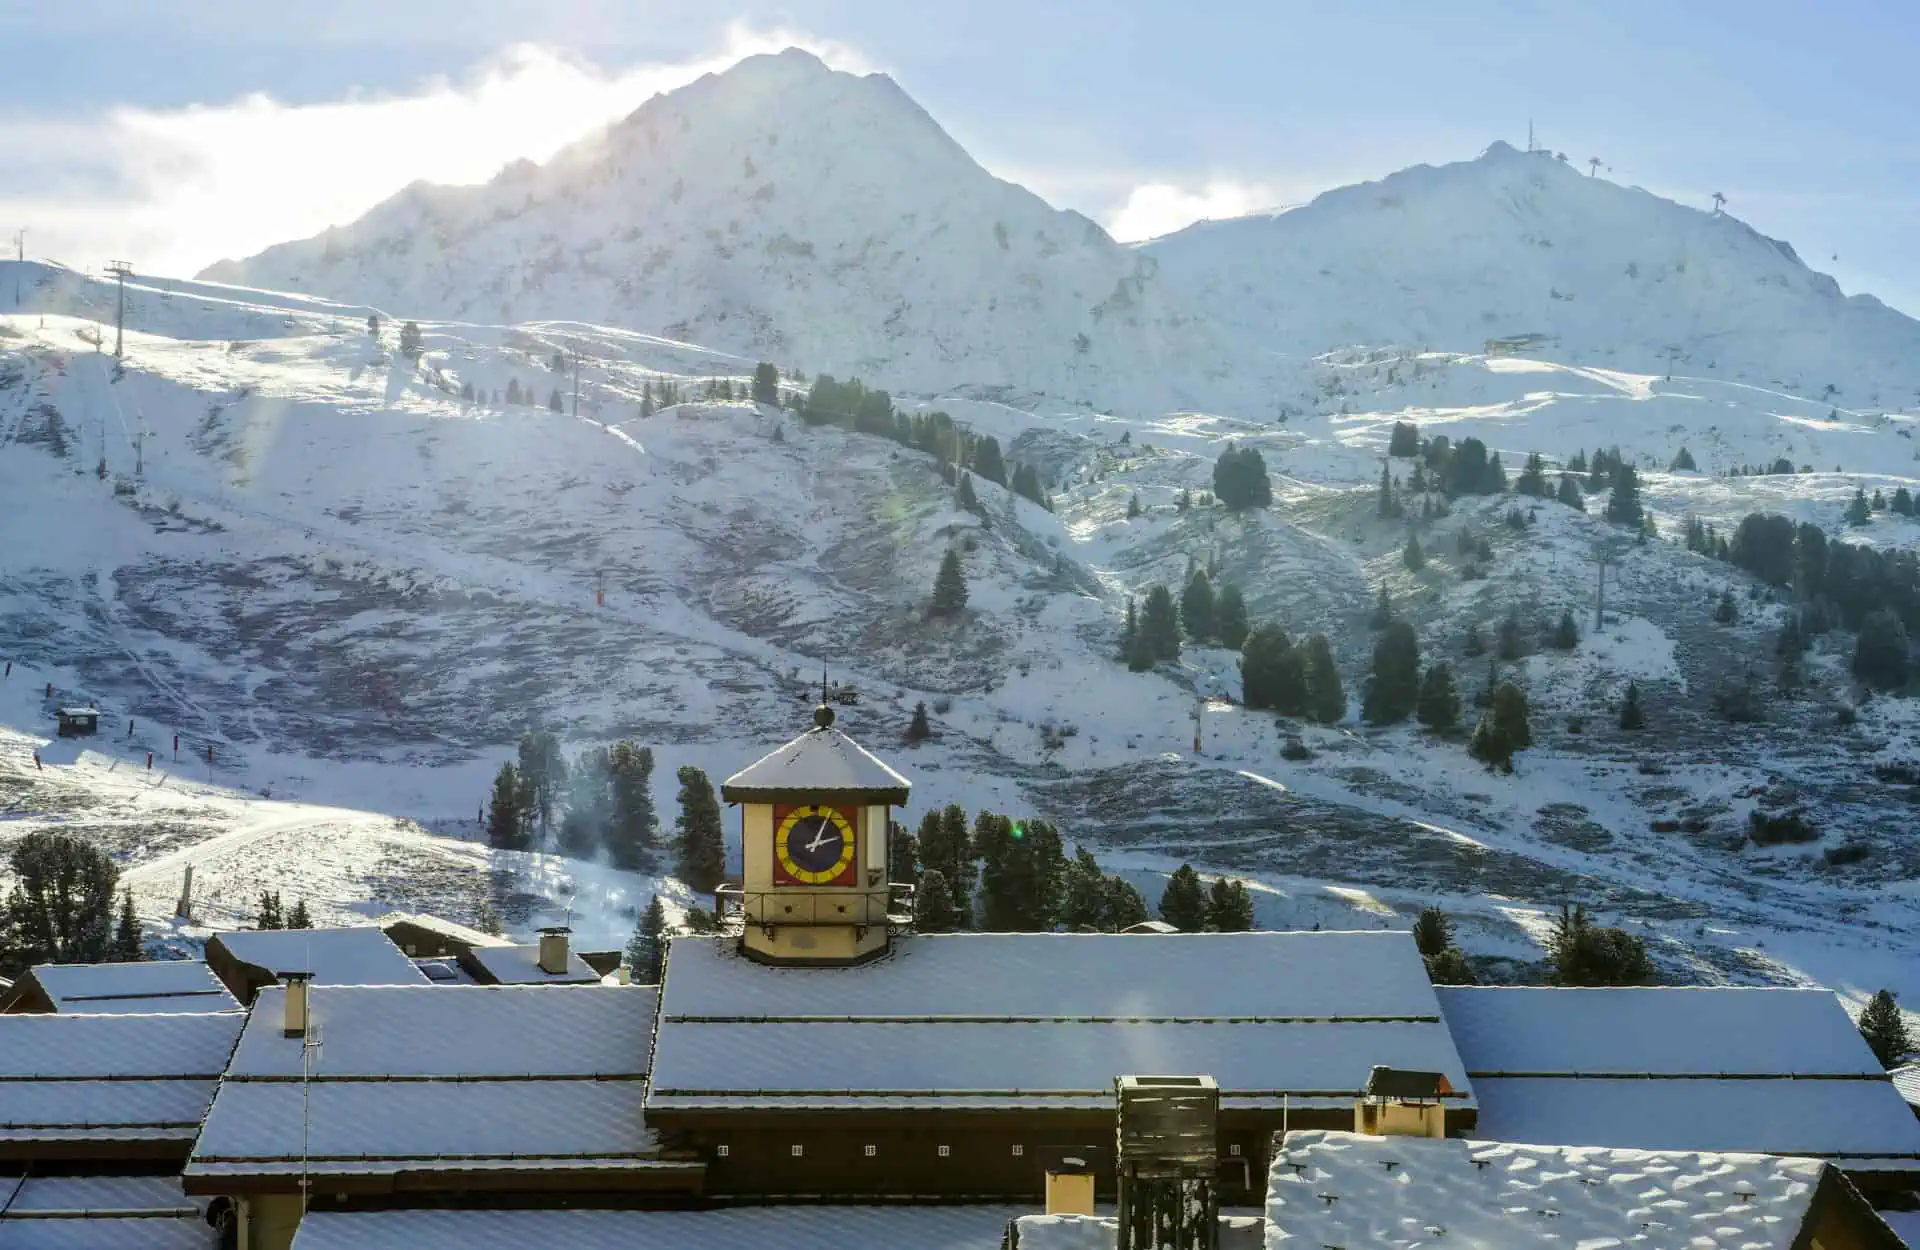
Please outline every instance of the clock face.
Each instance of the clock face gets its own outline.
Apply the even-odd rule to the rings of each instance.
[[[775,835],[775,847],[780,873],[775,876],[778,883],[818,885],[851,884],[856,842],[852,821],[840,809],[819,805],[806,805],[784,810],[778,814]]]

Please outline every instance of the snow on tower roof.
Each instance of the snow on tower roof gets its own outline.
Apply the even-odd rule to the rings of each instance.
[[[1289,1133],[1274,1158],[1267,1201],[1269,1245],[1368,1247],[1372,1250],[1446,1245],[1501,1248],[1646,1245],[1749,1250],[1789,1250],[1814,1220],[1841,1219],[1860,1238],[1843,1244],[1896,1247],[1889,1231],[1821,1161],[1755,1155],[1529,1146],[1451,1139],[1370,1136],[1318,1131]]]
[[[816,710],[816,726],[725,780],[720,790],[726,802],[772,802],[821,798],[903,805],[908,801],[910,782],[831,725],[834,713],[824,705]]]

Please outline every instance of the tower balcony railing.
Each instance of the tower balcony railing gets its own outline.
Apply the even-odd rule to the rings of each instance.
[[[746,888],[732,883],[722,885],[714,891],[716,920],[722,932],[739,932],[749,924],[764,926],[822,926],[837,925],[905,927],[913,921],[915,884],[899,882],[828,893],[801,887]]]

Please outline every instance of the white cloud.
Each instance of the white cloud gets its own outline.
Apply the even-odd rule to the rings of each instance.
[[[1119,207],[1104,217],[1108,232],[1122,243],[1160,237],[1201,220],[1229,218],[1281,207],[1285,196],[1274,185],[1214,179],[1193,190],[1163,181],[1134,186]]]
[[[352,220],[413,180],[465,184],[485,180],[514,159],[544,160],[562,146],[635,109],[654,93],[670,90],[751,54],[803,46],[842,69],[865,72],[868,67],[858,52],[795,33],[735,25],[714,54],[690,61],[603,68],[546,48],[524,44],[507,49],[456,81],[433,79],[405,93],[305,105],[285,105],[266,95],[169,111],[117,108],[96,121],[26,118],[0,121],[0,164],[17,167],[0,178],[0,221],[28,226],[29,253],[84,268],[123,258],[145,272],[181,274]]]

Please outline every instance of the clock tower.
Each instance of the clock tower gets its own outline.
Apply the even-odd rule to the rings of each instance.
[[[834,711],[824,703],[814,711],[814,728],[724,781],[721,796],[742,810],[743,877],[735,895],[744,924],[740,949],[750,957],[768,963],[818,965],[855,964],[885,952],[889,939],[888,835],[892,809],[906,803],[911,783],[833,726]]]

